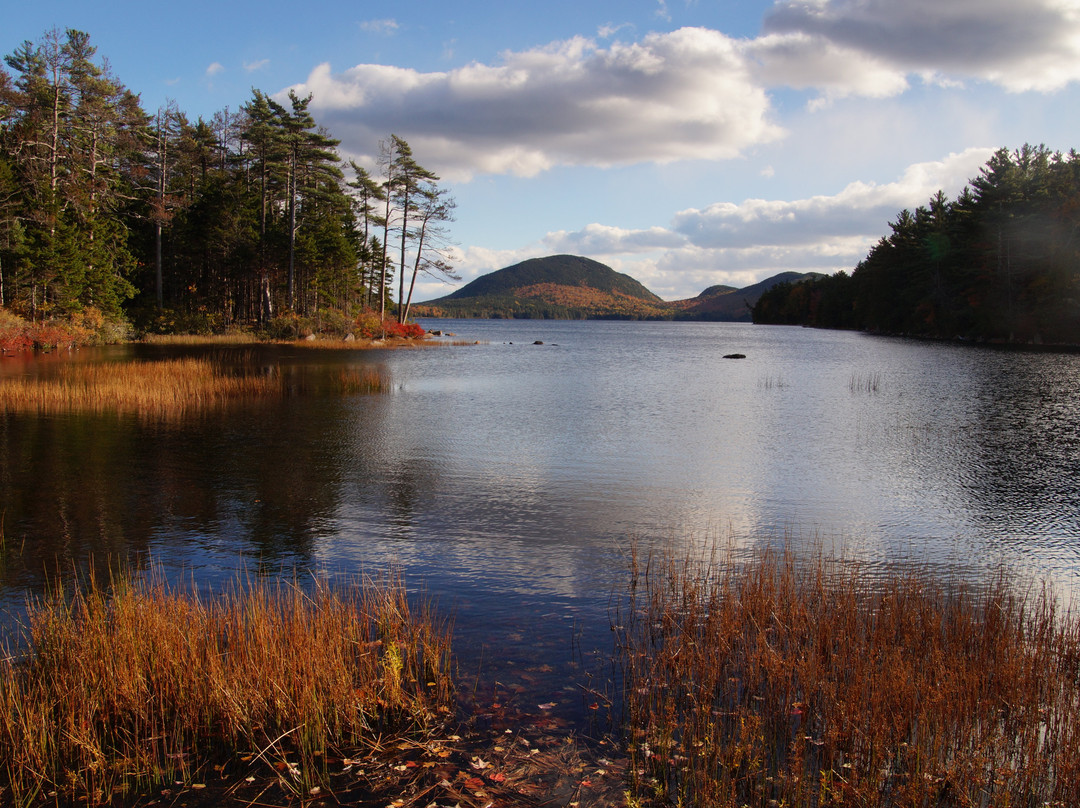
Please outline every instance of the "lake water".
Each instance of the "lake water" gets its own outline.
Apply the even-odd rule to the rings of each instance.
[[[3,417],[0,421],[0,498],[5,546],[0,565],[0,600],[16,614],[27,592],[40,591],[48,570],[83,568],[91,558],[151,558],[166,568],[215,584],[242,567],[269,571],[314,569],[333,574],[374,573],[396,563],[455,617],[455,635],[471,661],[463,667],[531,699],[561,686],[570,716],[576,683],[566,680],[592,649],[609,650],[609,599],[625,585],[626,552],[632,541],[647,550],[674,541],[784,544],[862,558],[871,569],[913,559],[951,575],[976,575],[1003,562],[1024,575],[1050,579],[1066,597],[1080,591],[1080,355],[1001,350],[836,332],[737,324],[529,321],[429,321],[470,344],[407,350],[341,352],[298,348],[224,349],[213,354],[225,363],[251,364],[294,380],[297,393],[281,401],[164,425],[120,417]],[[357,396],[331,392],[318,380],[352,369],[375,368],[393,382],[389,393]],[[122,361],[191,351],[138,346],[81,352],[75,361]],[[0,359],[0,376],[53,371],[61,358]]]

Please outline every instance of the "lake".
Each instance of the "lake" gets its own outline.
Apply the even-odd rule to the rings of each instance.
[[[136,345],[83,351],[73,361],[105,363],[207,352],[221,362],[282,374],[295,392],[284,399],[164,424],[123,417],[5,415],[0,422],[0,506],[5,544],[0,559],[0,601],[16,621],[27,592],[40,592],[49,574],[85,568],[91,559],[151,559],[166,570],[212,587],[230,579],[239,568],[270,574],[374,575],[394,564],[453,617],[463,671],[489,686],[564,705],[568,723],[581,720],[580,680],[610,649],[609,604],[625,585],[628,548],[727,541],[743,548],[766,544],[860,559],[872,571],[910,560],[946,576],[979,577],[1002,564],[1034,580],[1048,578],[1065,598],[1080,593],[1080,355],[1020,351],[804,329],[743,324],[454,320],[422,323],[454,333],[457,344],[413,350],[330,351],[290,347],[198,349]],[[375,369],[391,382],[386,394],[344,395],[319,381],[352,369]],[[0,376],[54,372],[64,356],[0,360]]]

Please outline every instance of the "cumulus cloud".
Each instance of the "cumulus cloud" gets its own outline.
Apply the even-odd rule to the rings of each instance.
[[[478,172],[532,176],[555,165],[611,166],[651,161],[663,163],[683,159],[729,159],[753,146],[778,139],[783,131],[770,119],[770,103],[764,88],[753,80],[739,43],[718,32],[704,29],[681,29],[673,32],[647,35],[640,42],[599,47],[593,40],[581,37],[526,51],[505,53],[499,65],[472,64],[447,72],[426,73],[382,65],[359,65],[336,75],[326,63],[313,70],[306,82],[293,88],[302,94],[313,93],[312,111],[343,140],[343,149],[355,156],[373,156],[378,139],[393,131],[402,135],[424,159],[450,177],[465,177]]]
[[[208,79],[219,74],[225,70],[224,66],[219,62],[213,62],[206,68],[205,75]]]
[[[886,225],[901,209],[921,206],[940,189],[951,197],[959,193],[994,151],[988,148],[972,148],[938,161],[914,164],[895,182],[883,184],[852,182],[836,195],[825,195],[792,201],[749,199],[741,203],[717,202],[705,208],[682,211],[675,216],[672,229],[686,237],[694,245],[705,248],[759,248],[763,245],[787,247],[823,244],[828,238],[874,240],[886,233]]]
[[[939,189],[953,199],[991,156],[993,148],[973,148],[940,160],[913,164],[894,182],[881,184],[852,182],[835,194],[794,200],[748,199],[740,203],[718,202],[703,209],[690,209],[675,214],[670,227],[627,229],[594,223],[574,232],[560,231],[547,234],[526,256],[567,252],[591,256],[633,276],[667,299],[691,297],[714,283],[745,286],[785,270],[827,272],[853,269],[887,230],[900,210],[924,205]]]
[[[834,67],[848,60],[853,68],[871,69],[876,75],[872,78],[852,70],[850,87],[839,76],[826,81],[824,91],[859,92],[867,87],[881,94],[907,74],[917,74],[928,80],[945,82],[972,78],[993,82],[1014,91],[1054,90],[1080,78],[1080,4],[1075,0],[904,0],[781,0],[766,17],[763,26],[764,36],[754,44],[766,65],[765,73],[801,87],[809,77],[798,67],[803,63],[827,78]],[[812,58],[815,47],[827,56],[819,61]]]
[[[370,161],[377,153],[377,142],[391,131],[405,137],[426,162],[449,179],[466,179],[477,173],[533,176],[554,166],[610,166],[691,159],[722,160],[742,156],[785,135],[776,120],[769,92],[782,86],[813,94],[812,109],[846,97],[885,98],[904,94],[914,79],[952,87],[970,80],[988,81],[1015,91],[1056,89],[1080,78],[1080,0],[780,0],[764,18],[761,36],[738,40],[713,29],[691,28],[648,34],[633,42],[605,41],[620,29],[602,26],[597,39],[578,37],[527,50],[503,53],[497,63],[472,63],[443,73],[374,64],[360,64],[338,73],[324,63],[292,90],[315,94],[311,109],[341,140],[348,156]],[[365,31],[388,34],[399,28],[394,19],[361,22]]]
[[[343,141],[343,151],[361,160],[375,157],[378,140],[390,132],[401,134],[426,161],[450,179],[464,179],[478,173],[532,176],[558,165],[610,166],[691,159],[731,160],[782,137],[768,93],[784,86],[815,94],[814,107],[845,97],[885,98],[902,94],[914,79],[949,85],[974,79],[996,83],[1011,90],[1050,90],[1080,79],[1080,0],[910,0],[781,0],[765,18],[760,37],[739,40],[714,30],[693,27],[646,35],[637,41],[601,44],[593,38],[577,37],[528,50],[503,53],[497,64],[472,63],[443,73],[374,64],[359,64],[340,73],[320,64],[295,91],[314,94],[312,109]],[[360,23],[365,30],[392,34],[398,23],[388,18]],[[613,36],[617,29],[606,25],[599,37]]]

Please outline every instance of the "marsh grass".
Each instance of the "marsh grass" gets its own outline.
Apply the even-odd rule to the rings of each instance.
[[[849,383],[849,388],[852,393],[876,394],[882,389],[883,383],[882,376],[879,372],[865,374],[861,373],[853,373]]]
[[[933,581],[914,570],[871,579],[859,564],[804,561],[766,551],[738,564],[731,558],[633,560],[631,596],[627,610],[616,617],[629,735],[633,792],[687,806],[1072,806],[1080,804],[1080,628],[1076,615],[1061,610],[1048,590],[1018,594],[1003,575],[978,589]]]
[[[177,416],[192,411],[217,408],[230,403],[282,394],[281,380],[268,376],[246,375],[229,375],[205,360],[186,358],[159,361],[94,364],[76,362],[63,366],[55,376],[8,378],[0,386],[0,408],[9,412],[51,413],[75,411],[97,413],[114,412],[151,417]]]
[[[347,394],[357,394],[386,392],[392,386],[388,376],[384,373],[370,368],[363,369],[350,369],[341,371],[337,378],[337,386],[340,392]]]
[[[426,608],[411,605],[400,578],[392,576],[336,590],[323,581],[302,588],[296,583],[240,583],[216,597],[199,596],[154,580],[143,583],[116,578],[109,588],[90,585],[83,591],[58,591],[31,605],[23,654],[0,661],[0,804],[27,805],[41,801],[100,804],[165,783],[199,783],[215,770],[271,774],[302,796],[325,778],[328,757],[398,738],[423,736],[448,714],[454,697],[449,676],[449,628]]]
[[[194,334],[147,334],[141,337],[140,341],[147,344],[174,346],[189,346],[202,347],[264,344],[264,340],[251,333],[243,331],[236,331],[219,334],[206,335]]]
[[[147,418],[175,418],[194,412],[211,411],[233,404],[312,391],[275,373],[230,372],[205,359],[186,358],[157,361],[101,364],[75,363],[63,366],[55,376],[11,377],[0,383],[0,411],[32,413],[83,412],[133,414]],[[387,377],[376,369],[348,369],[330,380],[329,392],[350,394],[384,392],[392,387]]]

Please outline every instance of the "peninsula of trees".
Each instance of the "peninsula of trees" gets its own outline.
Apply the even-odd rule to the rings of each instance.
[[[420,166],[403,138],[387,136],[375,167],[342,162],[337,151],[339,141],[317,126],[309,110],[311,96],[276,100],[256,89],[243,105],[192,121],[172,103],[151,112],[111,73],[84,31],[51,31],[6,56],[0,72],[0,307],[34,321],[83,315],[134,320],[144,327],[195,331],[296,320],[348,323],[364,310],[405,322],[417,274],[450,275],[445,227],[453,219],[454,203],[434,173]]]
[[[890,230],[848,276],[847,272],[778,286],[761,296],[754,309],[755,323],[794,324],[941,338],[1037,344],[1080,344],[1080,155],[1074,150],[1065,155],[1027,144],[1016,151],[999,149],[955,200],[948,200],[941,191],[916,211],[902,210]]]

